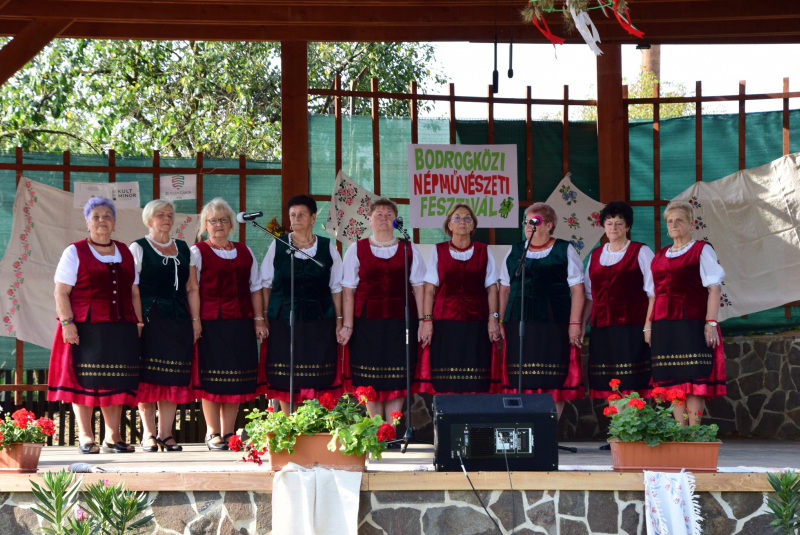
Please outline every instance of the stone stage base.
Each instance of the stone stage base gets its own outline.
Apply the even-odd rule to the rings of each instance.
[[[189,445],[183,453],[137,453],[130,455],[79,455],[75,447],[44,448],[39,470],[59,470],[74,462],[91,462],[107,472],[84,474],[84,483],[106,477],[113,481],[124,480],[129,489],[149,492],[155,519],[144,534],[209,534],[232,535],[281,533],[271,528],[271,495],[273,474],[265,463],[263,467],[237,462],[241,455],[229,452],[208,452],[203,445]],[[505,533],[562,535],[601,534],[646,534],[643,522],[643,477],[639,474],[620,474],[609,471],[610,452],[596,450],[601,443],[567,443],[580,449],[576,455],[561,451],[559,472],[512,472],[510,481],[506,472],[469,472],[479,495]],[[382,461],[370,463],[362,479],[359,518],[359,535],[399,534],[408,535],[456,534],[461,535],[497,533],[461,472],[432,472],[432,447],[414,444],[405,455],[393,450],[386,453]],[[720,448],[719,473],[695,475],[704,524],[703,534],[719,535],[758,535],[770,533],[768,509],[765,504],[767,487],[765,471],[800,467],[797,442],[728,440]],[[0,475],[0,535],[33,534],[41,524],[31,508],[30,479],[41,480],[39,475]]]

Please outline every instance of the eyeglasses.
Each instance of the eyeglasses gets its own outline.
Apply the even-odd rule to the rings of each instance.
[[[209,219],[208,218],[207,223],[215,227],[218,223],[223,225],[228,224],[232,221],[228,218],[221,218],[219,219]]]
[[[463,222],[467,224],[473,223],[473,219],[471,217],[467,216],[463,218],[457,216],[453,216],[455,217],[452,217],[451,221],[457,223]]]
[[[387,220],[391,219],[395,219],[396,217],[394,214],[390,213],[380,214],[382,213],[373,213],[373,218],[378,219],[385,219]]]

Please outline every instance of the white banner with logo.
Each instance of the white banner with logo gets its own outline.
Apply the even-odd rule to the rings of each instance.
[[[450,209],[456,203],[468,203],[475,213],[480,227],[511,228],[519,227],[516,208],[518,200],[516,145],[430,145],[408,144],[408,155],[410,212],[410,227],[421,228],[441,228]]]
[[[188,174],[184,175],[162,175],[160,178],[160,199],[172,201],[183,200],[195,200],[197,197],[197,187],[196,189],[197,178],[197,174]]]
[[[88,200],[93,197],[102,196],[112,200],[117,208],[141,208],[139,188],[139,182],[132,182],[97,183],[91,182],[75,182],[74,186],[73,207],[82,209]]]

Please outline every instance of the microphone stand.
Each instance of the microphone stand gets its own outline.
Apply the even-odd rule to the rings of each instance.
[[[514,276],[520,277],[521,284],[520,313],[519,336],[519,359],[518,382],[518,394],[522,394],[523,351],[525,327],[524,312],[525,295],[524,291],[525,287],[525,277],[527,253],[529,249],[532,239],[535,235],[537,224],[536,219],[532,219],[533,225],[533,231],[528,239]],[[558,445],[558,449],[569,451],[573,453],[577,453],[577,448]],[[533,286],[531,291],[533,299]]]
[[[294,408],[293,398],[294,392],[294,357],[295,323],[294,306],[295,308],[295,268],[294,264],[295,258],[295,253],[298,252],[322,268],[322,263],[309,255],[304,251],[295,247],[290,240],[283,240],[277,235],[266,228],[258,224],[255,220],[250,221],[252,226],[270,235],[275,239],[285,244],[288,249],[286,253],[290,255],[290,313],[289,317],[290,327],[290,352],[289,375],[289,388],[290,392],[289,407],[289,412],[292,413]]]
[[[414,429],[411,425],[411,391],[410,354],[410,342],[409,338],[410,330],[410,307],[409,294],[410,276],[408,258],[408,251],[411,243],[410,236],[402,225],[394,227],[401,232],[405,238],[404,245],[404,265],[405,305],[404,309],[405,321],[405,344],[406,366],[406,383],[407,387],[406,402],[408,414],[407,419],[406,431],[403,438],[389,441],[388,445],[401,444],[402,442],[401,453],[405,454],[410,441],[414,440],[419,443],[433,444],[430,442],[418,440],[414,435]]]

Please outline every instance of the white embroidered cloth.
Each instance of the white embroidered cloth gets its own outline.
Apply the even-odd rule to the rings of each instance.
[[[700,524],[702,520],[699,513],[699,504],[694,493],[695,483],[693,475],[685,472],[671,473],[644,471],[645,491],[645,503],[644,512],[648,535],[701,535]]]
[[[371,202],[380,197],[370,191],[352,182],[345,173],[339,171],[336,178],[325,229],[333,237],[349,247],[360,239],[371,235],[372,231],[368,223],[368,210]]]
[[[23,177],[18,184],[14,205],[11,238],[0,264],[0,316],[2,320],[0,335],[13,337],[45,347],[52,346],[57,317],[54,298],[54,273],[63,251],[69,244],[86,238],[88,234],[82,210],[73,207],[73,194]],[[141,237],[145,228],[142,222],[142,209],[118,209],[113,239],[128,244]],[[195,214],[175,214],[175,224],[171,237],[186,240],[191,246],[199,228],[199,217]]]
[[[578,189],[571,181],[571,173],[567,173],[546,201],[555,209],[558,218],[557,223],[553,236],[571,242],[580,257],[584,260],[604,234],[604,230],[600,224],[599,219],[600,212],[605,205],[591,198]]]
[[[358,531],[357,527],[360,487],[363,473],[323,469],[318,467],[311,469],[300,466],[294,463],[288,463],[284,468],[275,474],[273,482],[272,503],[272,525],[273,533],[299,535],[356,535]]]
[[[760,167],[744,170],[712,182],[698,182],[674,198],[689,202],[694,206],[695,226],[693,237],[711,242],[726,273],[722,286],[719,320],[745,315],[776,307],[800,299],[800,175],[800,153],[795,153],[780,158]]]

